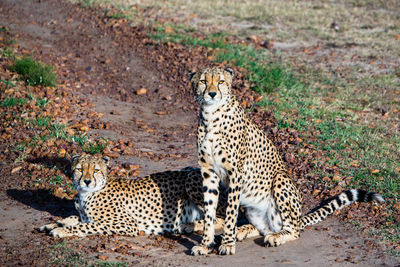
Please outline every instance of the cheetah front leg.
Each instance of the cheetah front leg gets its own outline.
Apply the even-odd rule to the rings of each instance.
[[[218,253],[222,255],[231,255],[235,254],[235,249],[236,245],[235,243],[237,234],[237,219],[239,210],[240,194],[241,189],[239,175],[239,171],[232,172],[228,170],[229,179],[230,183],[229,184],[228,200],[227,201],[228,204],[226,208],[226,215],[224,225],[224,231],[221,244]]]
[[[74,215],[60,220],[58,220],[54,223],[44,225],[38,228],[39,231],[42,232],[49,232],[54,229],[59,227],[63,227],[77,225],[80,221],[78,216]]]
[[[111,219],[112,220],[99,221],[95,221],[87,223],[80,223],[73,225],[63,227],[59,227],[54,229],[50,231],[50,235],[61,238],[66,237],[74,236],[83,237],[90,235],[95,235],[99,234],[104,235],[114,235],[112,234],[131,236],[137,236],[139,232],[137,226],[137,222],[132,218],[125,216],[120,217]]]
[[[52,236],[59,238],[69,237],[73,236],[84,237],[91,234],[95,234],[91,229],[94,227],[100,227],[100,223],[96,222],[94,223],[79,223],[75,225],[66,226],[62,227],[58,227],[51,230],[49,234]]]
[[[205,255],[209,253],[212,246],[214,242],[214,235],[215,231],[214,226],[214,222],[216,218],[216,212],[218,201],[219,191],[218,187],[219,183],[219,178],[213,170],[206,168],[202,166],[203,187],[204,201],[204,225],[203,238],[201,244],[193,247],[191,251],[193,255]]]

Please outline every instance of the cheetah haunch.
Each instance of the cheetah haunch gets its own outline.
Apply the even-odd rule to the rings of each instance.
[[[356,190],[345,191],[308,215],[302,216],[302,202],[301,195],[294,181],[289,177],[284,163],[273,144],[257,126],[250,121],[231,90],[233,75],[233,69],[207,68],[189,75],[192,84],[196,99],[200,104],[200,110],[197,135],[197,142],[199,162],[203,179],[204,205],[204,232],[201,244],[192,248],[192,255],[208,254],[214,241],[214,230],[213,221],[215,220],[219,194],[218,186],[220,182],[229,187],[222,242],[219,248],[219,254],[234,254],[237,234],[236,223],[239,205],[245,207],[248,220],[264,237],[265,246],[278,246],[288,241],[294,240],[299,237],[299,233],[305,226],[314,224],[322,220],[336,210],[356,201],[384,201],[379,194]]]

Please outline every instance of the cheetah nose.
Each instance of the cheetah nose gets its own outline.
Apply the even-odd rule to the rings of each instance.
[[[84,183],[88,186],[91,182],[91,180],[84,180]]]
[[[215,92],[209,92],[210,93],[208,93],[210,97],[211,95],[211,98],[214,98],[215,97],[217,93]]]

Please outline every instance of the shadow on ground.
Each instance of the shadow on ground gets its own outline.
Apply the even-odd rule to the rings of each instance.
[[[11,198],[27,206],[36,210],[50,213],[53,216],[57,216],[66,217],[75,214],[75,210],[73,204],[73,200],[68,200],[59,198],[53,195],[50,190],[39,189],[37,190],[29,190],[9,189],[6,194]]]
[[[29,158],[25,160],[29,163],[40,164],[48,168],[52,168],[55,167],[60,170],[64,173],[68,175],[71,175],[70,170],[71,166],[70,164],[70,160],[62,157],[46,156],[45,157]]]

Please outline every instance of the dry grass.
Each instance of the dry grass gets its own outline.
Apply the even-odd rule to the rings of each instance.
[[[324,0],[305,1],[293,0],[284,1],[276,0],[244,0],[240,1],[210,0],[197,1],[175,0],[160,1],[152,0],[74,0],[81,2],[113,5],[119,7],[122,13],[151,24],[157,21],[167,21],[192,27],[195,31],[210,32],[222,31],[244,37],[256,35],[265,40],[272,40],[278,53],[271,53],[270,57],[279,54],[279,59],[291,66],[305,66],[313,71],[320,72],[326,77],[332,80],[331,87],[324,85],[327,90],[334,90],[335,97],[345,101],[339,105],[347,108],[381,110],[392,111],[400,102],[399,82],[400,64],[400,2],[396,0],[351,0],[328,1]],[[307,77],[317,84],[324,82],[314,77]],[[336,31],[331,26],[335,22],[340,28]],[[307,52],[311,46],[320,48]],[[141,16],[131,15],[139,11]]]
[[[130,0],[126,1],[116,1],[122,5],[129,5],[138,4],[139,6],[152,9],[158,16],[167,17],[192,17],[191,22],[198,26],[204,24],[224,29],[231,28],[241,34],[247,35],[256,33],[280,42],[295,42],[304,45],[311,45],[323,41],[328,41],[363,44],[374,47],[374,54],[378,56],[382,53],[390,52],[391,55],[400,56],[399,41],[393,37],[399,32],[400,10],[400,4],[397,0],[379,1],[366,0],[362,1],[350,1],[346,0],[336,1],[325,1],[321,0],[309,1],[287,0],[289,1],[271,0],[237,1],[211,0],[196,1],[176,0],[160,1],[152,0]],[[338,23],[341,28],[337,31],[332,30],[330,25],[334,22]],[[198,15],[195,18],[192,14]]]

